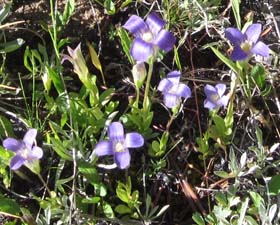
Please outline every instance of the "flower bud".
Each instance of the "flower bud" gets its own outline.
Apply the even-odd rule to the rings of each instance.
[[[144,62],[139,62],[135,64],[132,69],[132,73],[134,82],[137,88],[141,88],[142,85],[146,77],[147,73],[146,69],[145,64]]]

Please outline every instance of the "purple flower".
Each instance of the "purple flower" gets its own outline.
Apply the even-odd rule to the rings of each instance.
[[[239,30],[235,28],[227,28],[225,32],[225,35],[227,39],[232,42],[232,43],[234,47],[233,51],[231,55],[232,60],[236,61],[248,59],[250,57],[254,54],[263,56],[264,57],[268,57],[269,55],[269,49],[267,45],[262,42],[258,40],[260,36],[262,28],[261,24],[251,24],[247,29],[244,34]]]
[[[204,88],[205,93],[207,97],[205,101],[204,102],[204,107],[209,109],[212,110],[218,108],[222,106],[226,106],[228,102],[229,99],[228,96],[224,95],[226,89],[226,85],[224,84],[217,84],[215,87],[211,85],[207,84]]]
[[[101,141],[97,144],[95,148],[95,152],[97,156],[112,155],[114,156],[114,160],[117,165],[120,169],[124,169],[130,166],[130,153],[128,148],[135,148],[143,146],[144,142],[143,136],[138,133],[134,132],[125,134],[124,136],[124,130],[122,124],[119,122],[114,122],[109,125],[108,132],[109,140],[107,141]]]
[[[157,52],[158,48],[166,52],[170,51],[173,47],[175,43],[175,38],[173,34],[163,28],[166,22],[159,17],[156,13],[151,13],[145,21],[141,18],[133,14],[128,20],[128,21],[122,26],[133,34],[135,38],[133,42],[130,50],[131,54],[136,61],[142,62],[147,61],[150,56],[154,56]]]
[[[173,107],[178,105],[179,102],[181,97],[185,98],[189,98],[191,96],[191,92],[190,88],[186,85],[180,82],[181,73],[178,71],[173,71],[167,74],[167,78],[162,79],[159,84],[157,89],[162,92],[163,92],[164,98],[164,104],[169,108],[173,108]]]
[[[37,134],[37,130],[35,129],[29,129],[26,133],[23,139],[24,140],[17,140],[13,138],[6,138],[3,142],[3,146],[7,149],[12,151],[16,153],[16,155],[12,158],[10,163],[10,167],[12,170],[16,170],[20,168],[23,164],[27,164],[32,162],[33,160],[37,160],[43,157],[43,152],[41,148],[35,145],[34,144],[36,140],[35,139]]]

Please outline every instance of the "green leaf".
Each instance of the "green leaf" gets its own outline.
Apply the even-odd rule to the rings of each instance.
[[[120,9],[121,8],[122,9],[129,5],[129,4],[133,2],[133,0],[125,0],[121,5]]]
[[[268,184],[269,194],[273,196],[278,195],[280,192],[280,174],[273,176],[269,182]]]
[[[192,217],[192,218],[197,225],[205,225],[205,222],[203,217],[200,213],[196,212],[195,212]]]
[[[101,198],[97,196],[95,197],[87,198],[83,198],[82,201],[82,203],[89,204],[95,204],[99,202],[100,202]]]
[[[107,15],[114,15],[116,12],[116,10],[114,2],[111,0],[105,0],[104,5],[105,8],[107,13],[109,14]]]
[[[7,53],[12,52],[16,50],[22,46],[25,42],[22,38],[17,38],[16,40],[10,41],[4,43],[0,43],[0,53]]]
[[[11,9],[12,3],[13,2],[10,2],[6,1],[4,6],[0,11],[0,25],[9,14]]]
[[[253,217],[246,215],[248,216],[245,216],[246,221],[248,225],[259,225],[259,224]]]
[[[90,183],[93,185],[100,182],[100,177],[96,169],[91,163],[83,162],[79,162],[78,167],[79,172],[83,174],[84,176],[88,181]]]
[[[93,46],[87,41],[86,43],[90,53],[91,59],[92,64],[99,70],[102,76],[102,80],[104,85],[106,86],[105,78],[103,73],[102,66],[100,62],[99,58]]]
[[[70,153],[67,150],[66,146],[64,146],[63,142],[60,140],[53,138],[50,139],[52,146],[53,150],[63,159],[70,161],[72,161],[72,157]]]
[[[129,214],[133,211],[127,206],[122,204],[120,204],[116,206],[114,211],[120,214]]]
[[[131,196],[131,201],[136,202],[138,201],[139,195],[139,191],[136,190],[135,192],[134,190]]]
[[[241,30],[241,25],[240,10],[240,0],[232,0],[232,8],[234,15],[236,23],[237,28],[240,30]]]
[[[174,48],[174,54],[175,62],[179,70],[182,71],[182,68],[179,55],[178,50],[177,48]]]
[[[258,64],[254,66],[251,71],[251,77],[259,88],[262,90],[265,84],[265,77],[266,79],[265,72],[266,72],[263,66],[259,64]]]
[[[60,94],[64,91],[64,87],[60,77],[55,70],[50,67],[47,66],[47,68],[46,66],[47,72],[53,83],[58,93]]]
[[[210,47],[211,49],[219,59],[227,65],[233,72],[238,73],[238,69],[236,65],[229,59],[222,54],[219,50],[211,46]]]
[[[238,221],[238,225],[240,225],[244,224],[244,221],[245,217],[248,207],[249,202],[249,198],[248,197],[244,200],[246,201],[243,201],[240,211]]]
[[[159,211],[154,218],[156,218],[162,215],[170,206],[171,205],[166,205],[162,207]]]
[[[214,174],[220,177],[225,178],[231,178],[235,177],[235,176],[228,173],[224,171],[214,171]]]
[[[160,149],[160,145],[158,141],[154,140],[153,142],[152,140],[152,149],[156,152],[158,152]]]
[[[74,13],[75,9],[75,0],[67,0],[63,13],[62,19],[63,25],[66,25],[68,22],[72,14]]]
[[[101,105],[101,106],[105,106],[111,99],[111,98],[113,95],[115,91],[115,89],[113,88],[109,88],[107,89],[100,94],[99,101]]]
[[[0,136],[2,139],[7,136],[14,136],[13,127],[11,124],[10,120],[9,120],[3,116],[0,115]]]
[[[130,192],[128,195],[127,191],[118,187],[117,188],[116,193],[119,199],[126,203],[129,203],[129,196]]]
[[[102,205],[103,212],[107,218],[111,218],[111,219],[115,218],[114,212],[111,206],[112,205],[110,205],[106,202],[104,201]]]
[[[18,215],[20,212],[20,207],[17,203],[17,202],[11,199],[3,197],[4,196],[0,195],[0,203],[1,201],[0,207],[0,211],[15,215]]]
[[[228,205],[228,201],[226,196],[225,194],[221,192],[217,192],[215,195],[215,199],[218,203],[219,205],[226,206]]]
[[[209,132],[207,132],[202,136],[204,137],[198,137],[196,140],[196,141],[198,145],[198,151],[203,154],[203,157],[206,157],[209,153],[209,146],[208,142],[209,138]]]
[[[257,193],[252,191],[249,191],[249,194],[255,206],[256,207],[260,206],[263,202],[263,199],[260,194]]]
[[[130,39],[128,34],[123,28],[119,28],[118,31],[118,35],[120,38],[122,47],[128,59],[131,64],[134,64],[134,61],[130,53],[131,40]]]
[[[107,195],[107,191],[106,186],[102,183],[95,183],[94,186],[96,194],[102,197],[105,197]]]

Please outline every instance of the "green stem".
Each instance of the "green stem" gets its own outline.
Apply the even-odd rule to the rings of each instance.
[[[50,197],[52,196],[51,193],[51,192],[47,185],[45,181],[39,172],[38,174],[37,172],[37,175],[40,180],[43,184],[47,191]]]
[[[132,105],[137,108],[138,108],[139,104],[140,90],[136,85],[136,99],[134,104]]]
[[[149,109],[149,93],[150,85],[153,69],[153,65],[154,61],[152,60],[150,60],[149,63],[149,68],[147,76],[147,80],[146,83],[144,96],[143,107],[145,112],[147,112]]]

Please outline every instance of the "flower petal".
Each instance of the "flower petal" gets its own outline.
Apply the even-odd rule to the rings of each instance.
[[[261,41],[257,42],[251,49],[251,52],[254,54],[263,56],[264,57],[268,57],[269,55],[269,47],[265,44],[262,42]]]
[[[38,159],[42,158],[43,154],[43,152],[42,148],[38,147],[39,146],[34,146],[28,157],[30,159]]]
[[[164,95],[164,103],[168,108],[172,108],[178,105],[179,101],[180,98],[177,95],[166,93]]]
[[[232,52],[231,57],[231,59],[235,61],[239,61],[247,59],[249,56],[249,54],[248,54],[242,50],[239,46],[236,46]]]
[[[16,152],[24,148],[25,146],[23,142],[21,141],[19,141],[13,138],[6,138],[3,142],[3,144],[4,148],[5,148],[14,152]]]
[[[153,42],[155,45],[160,46],[158,47],[166,52],[172,50],[176,40],[173,34],[168,31],[164,30],[161,30],[155,38]]]
[[[165,78],[161,80],[159,84],[157,89],[160,91],[165,92],[167,92],[173,85],[173,84],[169,79],[165,79]]]
[[[190,89],[187,85],[180,83],[176,92],[177,95],[185,98],[189,98],[191,95],[191,91]]]
[[[213,103],[213,102],[208,100],[207,98],[204,102],[204,107],[209,109],[212,110],[218,107],[217,104]]]
[[[174,85],[178,84],[180,81],[181,76],[181,72],[179,71],[172,71],[168,73],[167,76],[168,80],[170,80],[173,84]]]
[[[226,85],[224,84],[217,84],[215,87],[215,88],[217,92],[220,97],[224,95],[222,94],[224,94],[226,89]]]
[[[113,155],[114,154],[112,142],[110,141],[100,141],[96,146],[94,150],[96,155],[99,156],[109,155]]]
[[[133,148],[142,147],[144,144],[144,140],[141,134],[134,132],[130,133],[127,133],[125,137],[125,147],[128,148]]]
[[[110,124],[108,130],[108,135],[110,139],[110,141],[114,143],[115,141],[119,142],[117,141],[124,141],[124,132],[123,125],[119,122],[114,122]]]
[[[73,49],[69,46],[67,46],[67,50],[69,55],[72,57],[73,57],[75,49]],[[79,46],[78,44],[77,48]]]
[[[67,60],[71,63],[73,64],[74,60],[73,62],[72,56],[71,58],[69,55],[64,54],[60,55],[62,56],[61,64],[62,64]]]
[[[227,39],[231,42],[232,42],[233,45],[236,46],[240,45],[242,42],[246,40],[246,36],[239,30],[235,28],[227,28],[225,31],[225,35]]]
[[[222,96],[217,102],[218,107],[219,106],[223,106],[226,107],[228,103],[229,99],[229,97],[227,96]]]
[[[130,51],[131,54],[136,61],[142,62],[146,62],[150,56],[152,56],[154,53],[154,46],[152,43],[148,43],[143,40],[140,38],[135,38],[134,42],[132,44]]]
[[[16,155],[11,159],[10,163],[10,167],[12,170],[16,170],[18,169],[24,164],[25,160],[25,159],[18,155]]]
[[[148,30],[148,28],[146,24],[143,19],[136,15],[132,15],[123,26],[126,29],[130,32],[136,37],[140,37],[142,33]]]
[[[153,12],[154,13],[152,13],[148,16],[146,20],[146,24],[147,24],[151,32],[155,35],[157,35],[162,28],[163,28],[166,23],[165,21],[160,18],[157,14]]]
[[[26,133],[23,139],[23,141],[28,149],[31,150],[33,145],[36,140],[37,130],[35,129],[29,129]]]
[[[128,166],[129,168],[131,156],[130,155],[129,150],[122,152],[116,152],[114,156],[114,158],[115,162],[120,169],[126,169]]]
[[[246,37],[247,35],[247,40],[250,42],[255,43],[257,42],[260,36],[262,28],[262,25],[260,24],[251,24],[247,29],[245,32]]]
[[[214,94],[214,96],[217,92],[216,88],[214,86],[207,84],[206,84],[204,88],[204,91],[208,99],[209,97],[210,99],[210,96]]]

